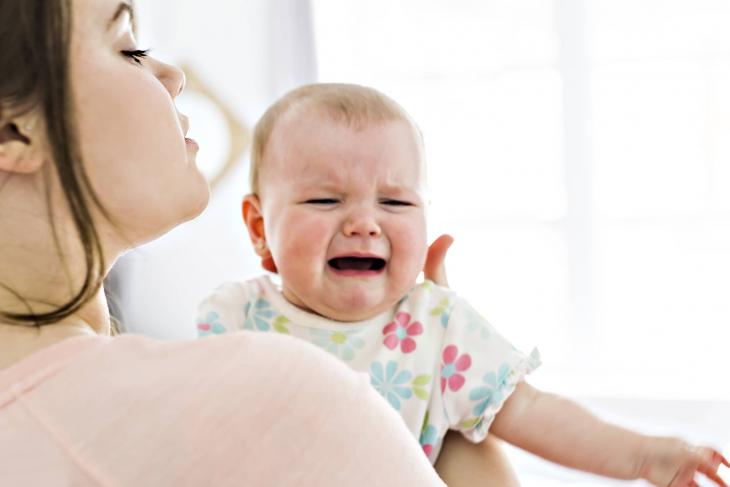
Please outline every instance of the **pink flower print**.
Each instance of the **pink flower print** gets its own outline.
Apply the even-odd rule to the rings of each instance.
[[[469,354],[458,355],[458,348],[454,345],[449,345],[442,351],[443,363],[441,369],[441,393],[445,392],[446,386],[452,391],[457,391],[465,384],[465,379],[463,375],[459,373],[468,370],[471,365],[471,359]]]
[[[218,313],[210,310],[205,317],[198,319],[197,328],[199,338],[200,337],[216,334],[221,334],[226,332],[226,328],[220,323]]]
[[[412,337],[422,334],[423,330],[422,324],[418,321],[411,322],[411,315],[406,312],[397,312],[395,316],[394,321],[389,323],[384,327],[382,332],[385,337],[383,342],[386,347],[392,350],[396,348],[400,343],[401,352],[406,353],[413,352],[416,348],[416,342]]]

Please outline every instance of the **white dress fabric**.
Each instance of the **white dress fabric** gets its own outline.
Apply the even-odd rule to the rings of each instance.
[[[450,290],[426,281],[417,285],[389,311],[368,320],[357,322],[338,322],[305,311],[289,303],[267,275],[256,279],[223,284],[200,305],[197,326],[200,336],[244,330],[266,333],[288,334],[316,345],[342,360],[355,370],[368,374],[371,384],[401,416],[431,462],[435,463],[447,430],[459,430],[469,441],[478,442],[485,438],[492,421],[519,381],[540,364],[536,349],[528,356],[517,350],[466,302]],[[333,394],[339,385],[332,383]]]

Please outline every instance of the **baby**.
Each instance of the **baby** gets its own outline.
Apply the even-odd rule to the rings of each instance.
[[[251,164],[251,193],[243,200],[243,215],[252,243],[265,268],[281,276],[280,288],[267,277],[223,285],[201,304],[198,326],[200,336],[242,330],[288,334],[320,346],[358,370],[369,374],[373,386],[400,414],[432,463],[437,459],[446,431],[457,430],[472,442],[481,442],[490,430],[508,442],[563,465],[621,479],[643,478],[658,486],[693,486],[696,472],[701,472],[720,485],[725,485],[716,472],[725,459],[716,450],[691,446],[678,439],[645,436],[600,421],[571,401],[536,390],[522,379],[540,363],[536,352],[526,356],[511,345],[467,303],[451,291],[428,281],[416,283],[426,257],[426,173],[422,137],[413,120],[395,101],[370,88],[342,84],[314,84],[290,92],[270,107],[256,126]],[[337,384],[332,384],[332,401],[337,399]]]

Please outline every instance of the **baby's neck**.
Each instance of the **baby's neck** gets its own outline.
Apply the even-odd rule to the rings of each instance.
[[[383,302],[370,308],[365,308],[356,313],[349,309],[338,309],[326,308],[325,306],[317,307],[310,306],[289,290],[286,286],[282,286],[281,293],[284,299],[290,304],[308,313],[322,317],[328,320],[346,323],[357,323],[369,320],[378,317],[384,313],[392,310],[404,299],[406,295],[400,297],[389,302]]]

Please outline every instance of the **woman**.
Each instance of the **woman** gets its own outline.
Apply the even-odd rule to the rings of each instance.
[[[363,379],[323,352],[286,337],[238,334],[192,342],[163,342],[132,336],[109,338],[111,326],[101,280],[117,256],[199,214],[208,202],[208,188],[195,164],[196,142],[185,138],[187,119],[176,111],[174,100],[184,87],[182,72],[150,57],[135,44],[133,5],[119,0],[0,0],[0,270],[0,483],[6,485],[443,485],[400,421]],[[506,486],[515,480],[491,442],[483,450],[495,463],[495,483]],[[427,272],[435,278],[449,242],[436,244]],[[342,383],[341,396],[329,398],[331,381]],[[446,458],[442,467],[447,476],[452,466]],[[359,424],[373,425],[364,436]],[[459,439],[452,439],[455,448],[465,447]]]

